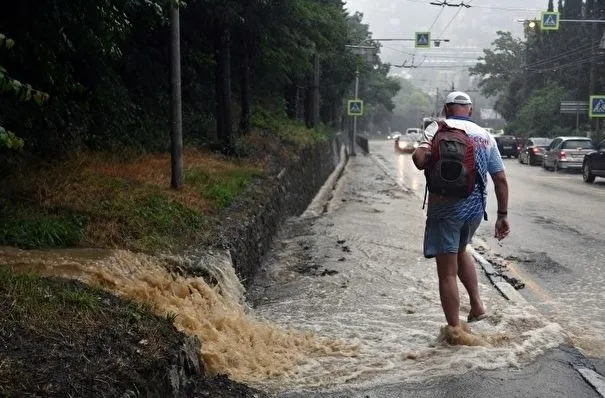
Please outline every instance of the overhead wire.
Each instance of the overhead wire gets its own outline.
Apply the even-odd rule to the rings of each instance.
[[[513,7],[491,6],[487,5],[471,5],[470,9],[474,8],[489,9],[505,11],[519,11],[536,12],[543,11],[540,9],[531,8]],[[407,0],[405,1],[421,4],[431,5],[431,1],[415,0]],[[471,1],[469,1],[464,4],[470,5]],[[459,9],[466,8],[466,7],[459,6]]]
[[[566,53],[557,55],[550,58],[539,60],[532,63],[526,64],[525,67],[541,66],[549,63],[554,62],[561,60],[580,54],[584,52],[591,47],[591,44],[587,44],[577,48]]]
[[[441,38],[447,30],[451,25],[460,13],[462,11],[463,7],[459,7],[457,11],[450,20],[447,24],[443,30],[440,34]],[[470,0],[467,4],[467,5],[471,5],[469,4],[474,0]]]

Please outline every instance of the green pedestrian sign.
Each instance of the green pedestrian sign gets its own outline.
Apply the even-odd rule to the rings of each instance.
[[[364,106],[363,100],[355,99],[357,100],[349,100],[348,103],[348,115],[351,116],[362,116],[363,114],[363,104]]]
[[[415,47],[418,48],[430,48],[430,32],[416,32],[415,35]]]
[[[605,117],[605,95],[594,95],[590,96],[589,107],[589,116],[592,118],[601,118]]]
[[[560,12],[541,12],[541,22],[540,26],[541,30],[558,30],[560,23]]]

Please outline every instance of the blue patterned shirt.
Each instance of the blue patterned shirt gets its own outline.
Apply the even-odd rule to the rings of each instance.
[[[473,220],[482,217],[485,210],[487,197],[488,173],[492,175],[504,170],[504,165],[495,140],[485,129],[477,125],[469,118],[456,116],[446,118],[446,123],[452,127],[464,130],[475,143],[475,160],[478,172],[478,176],[484,183],[478,182],[470,196],[464,199],[448,198],[429,193],[427,217],[431,219],[453,219],[461,221]],[[426,128],[420,147],[430,148],[430,144],[438,128],[438,124],[434,122]]]

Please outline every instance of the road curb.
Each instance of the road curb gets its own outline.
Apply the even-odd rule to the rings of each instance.
[[[307,208],[300,217],[301,219],[317,217],[324,213],[327,205],[330,201],[335,187],[343,173],[349,157],[349,153],[346,149],[345,145],[341,145],[340,152],[340,161],[334,170],[327,179],[313,199]]]
[[[481,267],[489,280],[505,299],[515,303],[521,303],[526,304],[527,302],[525,298],[508,282],[495,270],[491,263],[469,244],[467,250]]]

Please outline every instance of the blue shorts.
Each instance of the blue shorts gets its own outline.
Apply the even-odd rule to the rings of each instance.
[[[461,221],[449,219],[427,219],[424,238],[424,256],[427,258],[433,258],[441,254],[453,254],[461,252],[465,250],[466,246],[471,240],[483,218],[478,218],[470,221]]]

